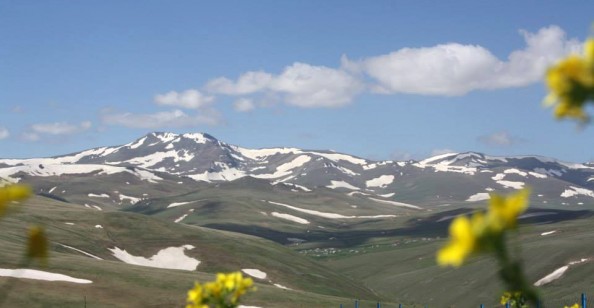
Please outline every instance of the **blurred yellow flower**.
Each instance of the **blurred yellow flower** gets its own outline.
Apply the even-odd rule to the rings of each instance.
[[[550,90],[550,93],[545,100],[546,105],[555,105],[554,113],[557,118],[562,118],[566,117],[575,118],[584,122],[589,118],[583,110],[586,101],[590,100],[594,100],[594,39],[590,39],[585,42],[584,58],[577,55],[572,55],[562,60],[557,64],[549,68],[546,75],[546,83]]]
[[[205,283],[202,285],[196,281],[194,288],[188,291],[187,305],[186,308],[205,308],[214,307],[218,308],[237,307],[241,296],[245,294],[246,292],[256,290],[253,286],[253,280],[250,278],[244,278],[241,272],[227,273],[229,274],[218,273],[215,281]]]
[[[4,216],[8,208],[8,204],[13,201],[19,201],[23,200],[27,198],[31,195],[31,190],[28,186],[22,185],[11,185],[4,187],[0,187],[0,217]]]
[[[526,188],[508,196],[503,196],[495,194],[491,194],[490,197],[487,219],[488,227],[495,232],[499,232],[505,229],[511,229],[516,227],[517,221],[517,217],[527,209],[529,200],[530,190]]]
[[[473,251],[473,250],[476,245],[477,239],[472,229],[471,220],[464,216],[457,216],[450,225],[449,230],[450,240],[445,246],[438,251],[437,258],[438,265],[446,266],[450,265],[458,268],[464,261]]]
[[[494,241],[506,230],[515,228],[517,224],[517,217],[527,209],[530,191],[529,189],[523,189],[514,194],[507,196],[492,194],[487,212],[476,212],[471,217],[463,216],[459,216],[454,219],[450,225],[449,230],[449,242],[437,252],[437,264],[444,266],[451,266],[458,267],[462,265],[466,259],[474,253],[480,252],[485,250],[492,249]]]
[[[564,306],[564,308],[580,308],[580,307],[577,303],[571,306]]]
[[[45,234],[44,229],[38,226],[34,226],[29,229],[28,235],[27,252],[26,254],[28,258],[33,259],[38,259],[43,262],[47,261],[48,253],[48,242]]]

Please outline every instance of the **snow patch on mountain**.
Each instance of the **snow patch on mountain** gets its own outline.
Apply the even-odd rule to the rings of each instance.
[[[320,217],[332,219],[355,219],[359,218],[363,219],[370,218],[387,218],[396,217],[396,215],[384,215],[362,216],[347,216],[335,213],[322,212],[318,211],[305,209],[297,207],[282,203],[264,200],[260,201],[267,203],[281,206],[297,211],[301,212]]]
[[[76,251],[92,258],[99,260],[103,260],[103,259],[99,257],[84,251],[67,245],[59,243],[56,243],[59,245],[66,248],[71,250]]]
[[[475,202],[479,201],[488,200],[490,199],[490,197],[489,193],[480,192],[470,196],[465,200],[468,202]]]
[[[344,188],[351,190],[359,190],[361,189],[348,183],[344,181],[341,181],[331,180],[331,184],[326,186],[326,187],[331,189]]]
[[[422,208],[418,206],[405,203],[401,202],[391,201],[387,200],[383,200],[375,198],[369,197],[369,199],[380,203],[388,204],[397,206],[401,207],[405,207],[415,209],[422,209]]]
[[[91,280],[76,278],[67,275],[38,270],[28,269],[0,269],[0,276],[5,277],[11,277],[24,279],[28,279],[50,281],[56,281],[69,282],[81,284],[88,284],[93,282]]]
[[[241,269],[241,271],[248,275],[258,279],[265,279],[267,276],[268,275],[264,272],[258,269]]]
[[[582,195],[594,198],[594,192],[591,190],[583,188],[576,187],[574,186],[570,186],[570,188],[565,190],[560,196],[564,198],[568,198],[573,196]]]
[[[523,182],[510,181],[505,181],[501,180],[495,182],[506,188],[521,189],[524,187],[525,183]]]
[[[275,217],[291,221],[301,224],[309,224],[310,222],[308,220],[292,215],[284,213],[274,212],[272,212],[271,215]]]
[[[271,174],[259,174],[251,175],[252,177],[264,179],[274,179],[286,176],[291,175],[291,170],[302,166],[311,160],[311,157],[306,155],[300,155],[291,161],[283,164],[277,167],[275,173]]]
[[[194,249],[195,247],[191,245],[184,245],[179,247],[170,247],[162,249],[150,258],[146,258],[141,256],[135,256],[117,247],[112,248],[108,248],[112,253],[114,257],[125,263],[130,264],[151,267],[170,269],[176,269],[192,271],[201,263],[197,259],[186,256],[184,251]]]
[[[109,195],[104,193],[100,194],[89,193],[88,196],[88,197],[105,198],[110,198],[110,196]]]
[[[395,179],[394,175],[382,175],[378,177],[367,181],[366,182],[366,186],[369,187],[375,187],[384,188],[393,183],[394,179]]]

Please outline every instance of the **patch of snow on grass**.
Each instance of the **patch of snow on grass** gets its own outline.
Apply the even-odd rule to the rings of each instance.
[[[127,200],[133,205],[142,200],[141,198],[134,197],[121,194],[119,194],[119,197],[121,201]]]
[[[284,289],[287,290],[293,290],[285,286],[278,284],[272,284],[278,288]]]
[[[499,180],[501,181],[497,181],[497,183],[507,188],[522,189],[526,183],[523,182],[507,181]]]
[[[260,279],[265,279],[267,276],[268,275],[264,272],[260,270],[256,269],[241,269],[241,271],[250,276]]]
[[[344,188],[352,190],[360,190],[359,188],[352,185],[344,181],[339,181],[331,180],[331,184],[325,187],[333,189],[340,188]]]
[[[311,157],[306,155],[300,155],[291,161],[278,166],[276,169],[275,173],[271,174],[263,174],[251,175],[256,178],[269,179],[283,177],[291,174],[291,170],[302,166],[311,160]]]
[[[468,197],[467,202],[473,202],[486,200],[490,199],[490,197],[489,193],[488,193],[480,192],[482,193],[477,193]]]
[[[47,192],[51,194],[57,187],[58,186],[56,186],[52,188]]]
[[[91,205],[97,210],[102,211],[102,208],[96,205]]]
[[[301,212],[320,217],[332,219],[345,219],[368,218],[383,218],[396,217],[396,215],[386,215],[364,216],[347,216],[339,214],[333,213],[314,211],[316,210],[310,210],[297,207],[286,204],[271,201],[261,200],[261,201],[285,207]]]
[[[76,225],[74,223],[70,222],[65,222],[66,225]]]
[[[103,193],[104,194],[99,194],[89,193],[88,196],[89,197],[105,198],[107,198],[111,197],[107,194]]]
[[[272,216],[287,220],[302,224],[309,224],[310,222],[308,220],[292,215],[284,213],[272,212],[271,214]]]
[[[176,221],[173,222],[178,223],[180,222],[188,216],[188,214],[185,214],[180,217],[174,220]]]
[[[594,198],[594,192],[591,190],[583,188],[576,187],[574,186],[570,186],[570,189],[566,189],[561,195],[561,197],[567,198],[578,195],[583,195],[587,196],[592,197]]]
[[[552,234],[558,232],[555,230],[551,231],[549,231],[541,233],[541,236],[544,236]]]
[[[491,178],[495,181],[498,181],[503,179],[504,177],[505,179],[505,174],[503,173],[499,173],[497,174]]]
[[[0,276],[7,277],[12,277],[16,278],[29,279],[49,281],[57,281],[70,282],[82,284],[88,284],[93,282],[91,280],[75,278],[67,275],[60,274],[37,270],[29,269],[0,269]]]
[[[66,248],[76,251],[92,258],[99,260],[103,260],[103,259],[99,257],[84,251],[70,246],[59,243],[57,244],[59,245]]]
[[[416,209],[422,209],[422,208],[418,206],[400,202],[384,200],[369,197],[369,199],[377,202],[382,203],[389,204],[401,207],[404,207]]]
[[[171,208],[184,205],[189,204],[197,201],[189,201],[187,202],[175,202],[168,205],[167,208]]]
[[[551,273],[534,283],[534,286],[541,286],[549,283],[553,281],[554,280],[558,279],[568,270],[569,266],[567,265],[557,269]]]
[[[547,175],[536,172],[529,172],[530,175],[536,178],[545,178],[549,177]]]
[[[200,261],[185,255],[183,251],[192,249],[195,247],[191,245],[185,245],[180,247],[169,247],[161,250],[151,257],[147,258],[140,256],[135,256],[117,247],[112,248],[108,248],[112,253],[114,257],[125,263],[130,264],[150,267],[170,269],[176,269],[192,271],[200,264]]]
[[[95,228],[102,229],[103,229],[102,225],[95,225]]]
[[[369,187],[377,187],[384,188],[386,187],[393,182],[395,177],[392,175],[382,175],[378,177],[367,181],[366,182],[366,186]]]
[[[390,198],[394,196],[396,194],[394,193],[389,193],[387,194],[383,194],[377,195],[384,198]]]

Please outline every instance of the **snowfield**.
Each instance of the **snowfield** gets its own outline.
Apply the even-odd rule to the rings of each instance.
[[[93,282],[91,280],[76,278],[66,275],[37,270],[29,269],[0,269],[0,276],[5,277],[10,277],[26,279],[41,280],[49,281],[68,282],[76,283],[81,284],[89,284]]]
[[[267,276],[268,275],[264,272],[260,270],[256,269],[242,269],[241,271],[250,276],[260,279],[265,279]]]
[[[112,253],[114,257],[125,263],[130,264],[151,267],[170,269],[175,269],[192,271],[195,270],[200,263],[197,259],[192,258],[185,255],[184,251],[194,249],[195,247],[191,245],[184,245],[179,247],[169,247],[161,250],[151,257],[147,258],[140,256],[135,256],[128,253],[128,252],[117,247],[112,248],[108,248]]]

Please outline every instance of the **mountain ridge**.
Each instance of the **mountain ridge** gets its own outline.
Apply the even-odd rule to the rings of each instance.
[[[468,196],[455,197],[464,201],[473,200],[472,195],[502,190],[518,189],[527,186],[534,187],[541,191],[552,191],[559,197],[574,196],[594,198],[594,166],[589,163],[569,163],[542,156],[492,156],[476,152],[450,153],[434,156],[423,160],[393,161],[376,161],[327,150],[307,150],[290,147],[251,149],[226,143],[206,133],[192,133],[178,134],[166,132],[152,132],[123,145],[94,148],[69,154],[45,158],[15,159],[0,159],[0,178],[10,181],[18,181],[25,174],[31,176],[57,176],[65,174],[112,174],[124,172],[132,174],[141,180],[158,181],[166,174],[201,182],[226,182],[248,177],[266,180],[275,185],[281,183],[292,185],[304,191],[323,187],[329,189],[351,192],[358,191],[384,196],[390,195],[405,196],[417,186],[436,181],[449,181],[458,182],[460,187],[469,186],[475,187],[473,192],[462,189]]]

